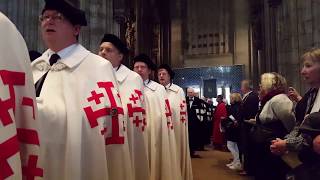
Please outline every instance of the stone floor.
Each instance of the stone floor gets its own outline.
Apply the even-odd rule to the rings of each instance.
[[[192,159],[193,172],[194,180],[252,180],[252,178],[246,177],[245,177],[238,175],[236,171],[233,171],[229,169],[224,165],[228,163],[228,162],[231,157],[231,154],[227,152],[218,151],[214,150],[211,150],[207,151],[197,152],[198,154],[202,156],[202,158],[200,159]]]

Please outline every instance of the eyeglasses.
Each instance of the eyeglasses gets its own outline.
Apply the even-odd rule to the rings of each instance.
[[[39,21],[41,22],[45,22],[50,20],[50,19],[56,22],[61,22],[65,19],[63,15],[60,13],[53,15],[40,15],[39,17]]]

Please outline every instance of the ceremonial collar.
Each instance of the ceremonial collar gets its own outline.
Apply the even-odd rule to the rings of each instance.
[[[88,56],[90,52],[81,45],[79,44],[74,44],[58,52],[58,54],[61,58],[62,59],[58,61],[66,65],[67,67],[72,68],[76,66],[82,62],[82,60]],[[54,53],[52,50],[48,49],[38,58],[34,61],[32,62],[32,66],[41,62],[46,62],[48,65],[50,56]]]
[[[117,71],[115,71],[116,77],[118,82],[121,83],[127,78],[131,71],[130,69],[123,65],[120,65]]]
[[[153,81],[148,79],[148,80],[144,81],[144,86],[148,88],[153,91],[155,91],[157,88],[158,83],[157,83]],[[147,81],[147,83],[145,82]]]
[[[172,91],[176,93],[179,91],[179,86],[176,85],[172,83],[170,83],[166,86],[165,87],[165,88]]]

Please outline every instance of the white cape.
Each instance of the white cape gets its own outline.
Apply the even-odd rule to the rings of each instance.
[[[166,89],[171,108],[172,112],[172,120],[174,125],[174,129],[177,147],[177,156],[182,177],[183,180],[192,180],[193,178],[191,160],[190,155],[188,135],[187,106],[185,96],[183,89],[178,86],[174,84],[170,84],[172,85]]]
[[[147,124],[149,137],[149,156],[151,175],[151,180],[172,180],[181,179],[181,174],[177,173],[176,159],[171,157],[176,156],[176,151],[172,151],[171,145],[176,143],[172,141],[174,137],[173,131],[170,117],[169,110],[166,104],[167,97],[165,89],[163,86],[151,80],[148,84],[145,84],[144,93],[145,97],[146,111]]]
[[[49,68],[50,70],[44,82],[40,96],[41,97],[37,97],[39,112],[39,117],[41,121],[41,134],[43,147],[42,156],[45,161],[44,167],[45,179],[60,180],[131,180],[132,176],[132,172],[128,145],[125,139],[125,133],[123,115],[123,111],[118,93],[118,87],[111,63],[98,56],[93,54],[78,44],[74,51],[70,52],[67,57],[63,58],[51,67],[48,64],[49,55],[47,51],[32,63],[34,77],[35,83]]]
[[[30,65],[30,60],[27,48],[23,38],[9,19],[0,12],[0,40],[1,38],[0,47],[0,179],[12,180],[21,179],[40,179],[43,175],[43,170],[40,163],[39,156],[40,145],[39,144],[38,125],[37,110],[35,98],[35,93]]]
[[[143,103],[144,98],[142,94],[143,90],[143,82],[140,76],[123,65],[122,64],[116,72],[116,77],[119,84],[119,89],[122,105],[123,105],[126,122],[126,127],[128,135],[128,140],[131,157],[133,172],[135,180],[150,180],[150,175],[148,159],[148,144],[146,125],[147,127],[145,116],[145,109]]]

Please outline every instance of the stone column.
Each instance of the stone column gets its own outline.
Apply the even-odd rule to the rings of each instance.
[[[233,54],[234,54],[233,64],[244,64],[245,66],[245,76],[246,78],[250,77],[250,73],[249,54],[249,16],[249,5],[247,0],[235,0],[233,1],[234,19],[234,50]]]

